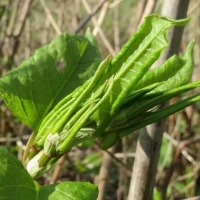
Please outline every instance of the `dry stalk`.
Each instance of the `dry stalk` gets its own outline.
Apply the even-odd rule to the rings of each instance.
[[[106,47],[113,56],[115,55],[115,51],[109,41],[100,27],[98,27],[99,31],[99,35],[101,38]],[[86,0],[82,0],[82,2],[84,6],[88,13],[89,15],[92,11],[89,5]],[[95,16],[93,16],[91,20],[93,21],[91,22],[95,25],[93,26],[98,26],[98,24],[97,20]]]
[[[138,24],[141,24],[145,16],[146,17],[148,15],[149,15],[154,12],[156,6],[157,0],[146,0],[148,1],[143,3],[145,3],[145,7],[142,13],[142,17],[141,15],[140,20]]]
[[[40,0],[40,2],[45,11],[46,14],[48,19],[49,19],[50,22],[54,29],[58,36],[59,35],[62,33],[62,32],[59,27],[51,13],[49,9],[44,0]]]
[[[109,3],[107,2],[106,1],[103,5],[103,6],[99,15],[99,17],[97,21],[97,23],[93,30],[93,35],[96,36],[98,34],[99,30],[99,29],[101,26],[104,20],[109,7]]]
[[[109,175],[112,162],[112,157],[108,154],[105,152],[103,154],[102,163],[100,169],[100,171],[98,177],[97,176],[95,182],[98,186],[99,190],[99,195],[97,200],[104,200],[106,189],[107,182]],[[114,154],[115,150],[115,146],[112,147],[106,151],[110,152],[108,153]]]

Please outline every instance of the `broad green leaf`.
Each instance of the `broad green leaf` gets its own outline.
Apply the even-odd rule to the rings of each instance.
[[[43,200],[47,199],[50,200],[58,200],[62,199],[69,200],[93,200],[97,199],[98,194],[98,190],[96,186],[90,183],[84,182],[62,182],[62,183],[45,186],[41,186],[36,183],[24,168],[20,161],[19,161],[3,147],[0,147],[0,200]]]
[[[98,196],[98,191],[97,186],[94,185],[90,183],[84,182],[86,183],[76,182],[65,182],[61,183],[47,186],[42,186],[39,192],[38,200],[43,200],[48,198],[48,200],[96,200]]]
[[[74,134],[78,133],[80,128],[85,124],[90,115],[95,111],[102,102],[104,98],[101,99],[99,98],[102,94],[107,86],[104,82],[103,86],[97,89],[95,88],[96,84],[102,75],[104,71],[105,67],[109,61],[109,58],[100,64],[100,65],[94,76],[81,87],[80,87],[74,92],[67,96],[56,105],[48,115],[44,119],[44,123],[43,120],[40,128],[37,135],[35,139],[37,142],[37,148],[40,148],[40,146],[43,146],[47,135],[51,132],[52,133],[62,132],[62,134],[71,135],[69,129],[74,126],[75,130]],[[89,102],[87,102],[88,98],[86,97],[90,95]],[[105,94],[109,95],[109,89]],[[92,91],[95,91],[95,95],[93,95]],[[75,123],[79,124],[75,126]],[[80,137],[78,135],[77,139]],[[92,96],[90,96],[91,94],[92,92]],[[80,135],[82,134],[77,134]]]
[[[13,114],[21,120],[21,121],[35,130],[39,127],[40,123],[50,110],[54,106],[64,97],[86,81],[93,75],[101,60],[94,38],[90,34],[90,41],[85,37],[78,35],[61,35],[49,44],[37,50],[32,57],[22,63],[19,67],[14,70],[10,71],[7,75],[0,79],[0,94]]]
[[[22,164],[11,154],[4,148],[0,146],[0,200],[36,200],[36,195],[37,185],[32,178],[24,168]]]

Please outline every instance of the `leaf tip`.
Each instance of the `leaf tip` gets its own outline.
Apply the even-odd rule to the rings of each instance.
[[[182,26],[186,24],[190,21],[191,18],[189,17],[182,19],[174,19],[170,18],[167,16],[162,16],[155,14],[153,14],[146,17],[147,18],[155,18],[160,19],[166,21],[168,21],[171,25],[178,26]]]
[[[193,51],[195,43],[195,39],[192,39],[189,44],[186,51],[185,55],[186,59],[189,55],[191,59],[192,57],[193,59]]]

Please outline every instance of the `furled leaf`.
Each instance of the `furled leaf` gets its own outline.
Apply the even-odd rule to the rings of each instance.
[[[135,89],[137,90],[152,84],[160,82],[163,82],[163,84],[156,88],[155,91],[159,91],[168,90],[180,86],[180,84],[184,84],[188,82],[189,81],[193,71],[193,56],[194,41],[191,41],[187,48],[185,55],[181,57],[174,55],[164,62],[162,65],[148,71],[139,82],[136,87]]]
[[[175,113],[185,108],[186,107],[191,105],[199,101],[200,101],[200,95],[196,93],[196,95],[191,96],[181,101],[170,106],[164,108],[157,111],[147,112],[143,113],[132,119],[132,121],[129,121],[125,127],[121,126],[120,128],[113,131],[107,132],[104,133],[102,137],[102,147],[103,149],[107,149],[114,145],[118,140],[131,133],[150,124],[154,123],[163,119],[169,116],[170,115]]]
[[[62,199],[69,200],[93,200],[97,199],[98,194],[98,190],[96,186],[90,183],[84,182],[62,182],[62,183],[45,186],[41,186],[36,183],[24,168],[20,161],[19,161],[3,147],[0,147],[0,200],[44,200],[48,199],[49,200],[58,200]]]
[[[147,80],[147,81],[152,79],[150,86],[145,87],[139,90],[134,91],[130,97],[130,103],[125,103],[128,101],[126,101],[118,115],[115,117],[113,121],[116,121],[118,118],[123,124],[123,119],[121,118],[125,115],[126,119],[124,120],[127,121],[127,117],[133,116],[136,114],[140,114],[140,110],[142,112],[147,109],[149,109],[158,104],[168,100],[174,96],[179,95],[179,94],[195,88],[195,87],[199,87],[199,83],[198,81],[185,86],[186,87],[179,87],[189,82],[190,79],[192,74],[193,68],[193,52],[194,42],[191,42],[189,45],[185,54],[183,57],[176,57],[176,59],[175,60],[170,58],[170,63],[168,60],[164,63],[168,64],[166,69],[171,68],[176,64],[176,60],[180,60],[180,62],[182,65],[180,69],[174,72],[172,76],[168,78],[164,81],[164,78],[161,79],[162,83],[155,85],[154,81],[154,78],[155,79],[159,81],[159,74],[157,74],[155,78],[151,76],[153,73],[149,73],[151,79],[145,78],[147,79],[144,79],[143,83]],[[136,95],[142,93],[144,95],[140,97],[140,101],[138,103],[138,99]],[[169,90],[175,91],[168,96],[166,91],[171,91]],[[163,71],[161,65],[161,72]],[[154,84],[155,86],[156,87],[152,87]],[[154,71],[150,71],[148,72],[152,72]],[[143,84],[143,86],[147,85]],[[183,90],[180,88],[184,88]],[[119,122],[117,122],[118,124],[119,126]]]
[[[93,75],[101,59],[95,42],[91,35],[89,36],[90,40],[80,35],[61,35],[49,44],[37,50],[32,57],[22,63],[19,67],[14,70],[10,71],[7,75],[0,79],[0,94],[13,114],[21,120],[21,121],[35,130],[39,127],[40,123],[50,110],[54,106],[64,97],[86,81]]]
[[[98,124],[98,128],[95,134],[96,136],[100,136],[104,131],[106,126],[108,126],[111,121],[113,117],[118,111],[130,94],[134,91],[137,84],[142,78],[150,67],[159,57],[164,48],[166,48],[168,44],[167,42],[166,35],[167,30],[173,26],[181,26],[188,22],[188,19],[182,20],[173,20],[155,15],[147,16],[138,30],[129,41],[121,50],[112,61],[111,64],[112,67],[110,71],[110,75],[114,75],[114,85],[109,98],[108,98],[106,103],[102,104],[92,117],[93,120]]]
[[[174,55],[171,57],[160,66],[157,67],[148,71],[147,72],[139,82],[136,87],[135,89],[137,90],[152,84],[155,83],[165,81],[169,78],[173,76],[177,73],[177,71],[181,69],[183,67],[184,63],[182,59],[178,56],[176,55]]]
[[[118,55],[120,56],[124,54],[127,56],[129,53],[129,57],[125,61],[123,57],[123,64],[120,69],[117,73],[115,79],[117,82],[118,88],[121,88],[121,91],[119,95],[113,105],[112,104],[111,112],[114,113],[119,110],[123,101],[130,95],[130,92],[134,90],[137,84],[140,80],[145,74],[150,67],[159,57],[163,50],[167,47],[168,43],[166,37],[166,33],[168,29],[174,26],[182,26],[188,22],[188,19],[180,20],[173,20],[155,15],[150,16],[146,17],[144,21],[138,31],[134,34],[132,39],[128,43],[119,53],[113,61],[112,64],[118,67],[120,62],[118,59]],[[123,53],[126,51],[128,46],[128,53]],[[131,43],[133,47],[129,47]]]
[[[188,46],[187,50],[184,56],[180,57],[174,56],[168,59],[164,64],[157,68],[152,70],[148,71],[141,81],[139,83],[139,87],[143,87],[145,88],[136,91],[132,92],[132,95],[140,94],[143,90],[148,92],[139,98],[132,99],[129,103],[125,104],[121,109],[118,115],[115,117],[107,130],[111,132],[103,133],[102,142],[102,147],[106,149],[115,144],[115,142],[124,136],[136,130],[154,122],[158,121],[179,110],[185,106],[191,105],[193,101],[189,100],[184,100],[179,102],[173,106],[160,110],[156,112],[147,112],[147,111],[160,103],[164,102],[184,92],[188,91],[197,87],[199,87],[200,83],[199,81],[182,86],[187,83],[190,79],[193,69],[193,54],[194,40]],[[149,91],[145,87],[145,86],[153,84],[162,81],[161,84]],[[198,95],[194,98],[197,102],[199,99]],[[170,69],[175,69],[174,72]]]
[[[151,93],[159,91],[164,91],[176,88],[189,82],[191,78],[194,66],[193,55],[194,44],[194,40],[192,41],[191,41],[187,48],[186,52],[184,56],[180,57],[181,61],[179,62],[182,63],[182,67],[174,73],[174,75],[170,77],[160,85],[152,91],[151,92]],[[176,63],[173,63],[172,62],[171,67],[172,69],[175,64]],[[158,74],[157,77],[159,76]]]
[[[132,126],[130,121],[129,128],[127,128],[125,132],[121,131],[120,137],[122,137],[132,132],[148,125],[156,122],[181,110],[188,106],[189,106],[199,101],[200,101],[200,94],[195,94],[180,101],[174,104],[155,111],[151,111],[144,113],[136,118],[135,119],[135,120],[131,122],[133,123]]]

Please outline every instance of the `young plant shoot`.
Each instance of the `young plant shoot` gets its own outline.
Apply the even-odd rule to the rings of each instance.
[[[167,101],[176,96],[196,88],[200,86],[200,80],[189,84],[193,69],[193,53],[194,41],[190,42],[184,55],[180,56],[174,55],[161,65],[153,69],[149,68],[159,57],[168,44],[166,36],[167,30],[175,26],[184,26],[190,19],[177,20],[173,20],[157,15],[151,15],[146,17],[139,29],[135,32],[133,36],[113,58],[109,56],[103,60],[101,60],[95,39],[88,31],[85,36],[63,34],[54,40],[49,44],[37,50],[33,56],[24,62],[17,68],[12,70],[0,79],[0,93],[5,102],[13,114],[33,130],[24,155],[23,163],[30,175],[34,178],[38,178],[44,174],[59,158],[73,147],[79,145],[86,145],[90,144],[97,138],[101,138],[103,149],[107,149],[116,143],[120,139],[138,129],[162,119],[200,100],[200,95],[198,94],[185,98],[174,104],[158,110],[152,109],[156,106]],[[58,69],[58,63],[66,65],[62,70]]]

